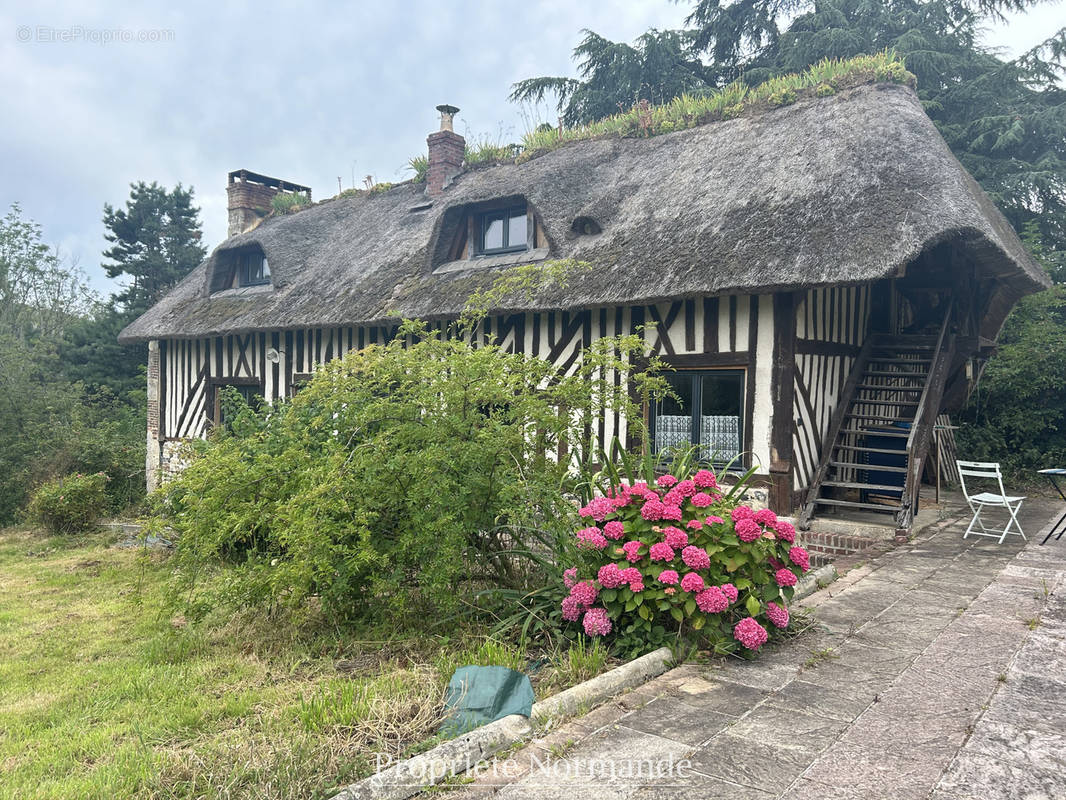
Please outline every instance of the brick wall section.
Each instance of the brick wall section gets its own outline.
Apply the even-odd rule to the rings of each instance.
[[[233,236],[245,231],[270,213],[272,199],[280,191],[276,188],[248,181],[235,181],[227,184],[228,212],[228,235]]]
[[[441,130],[427,136],[428,152],[427,182],[426,192],[431,198],[440,195],[453,177],[461,171],[465,155],[465,139],[452,131]]]
[[[146,480],[148,492],[154,490],[158,484],[158,473],[160,457],[159,431],[160,413],[159,402],[160,362],[159,343],[155,340],[151,340],[148,347],[147,382],[147,424],[146,447]]]
[[[834,533],[822,533],[810,531],[799,533],[800,544],[806,548],[810,553],[812,565],[816,567],[835,562],[838,558],[861,552],[876,544],[875,540],[865,537]]]

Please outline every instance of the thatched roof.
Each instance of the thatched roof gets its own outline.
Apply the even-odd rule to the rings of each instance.
[[[463,172],[428,209],[422,184],[404,184],[385,192],[324,202],[295,214],[268,218],[255,230],[229,238],[175,288],[121,334],[124,341],[301,327],[353,325],[409,317],[431,319],[457,316],[475,288],[487,285],[514,265],[435,271],[464,210],[473,204],[509,197],[523,197],[542,223],[552,258],[577,258],[593,265],[564,289],[554,287],[501,299],[498,310],[560,309],[609,304],[644,303],[685,296],[768,291],[867,281],[893,276],[925,249],[948,241],[985,273],[1001,278],[1000,300],[984,326],[993,337],[1013,301],[1048,284],[1043,272],[1027,254],[1008,222],[953,156],[910,88],[898,85],[866,85],[825,98],[646,139],[604,139],[574,143],[521,164],[507,164]],[[262,247],[273,275],[273,290],[209,295],[209,278],[221,254],[252,244]],[[603,233],[579,236],[572,228],[577,217],[592,217]]]

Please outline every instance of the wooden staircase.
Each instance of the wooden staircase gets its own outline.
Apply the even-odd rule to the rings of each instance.
[[[846,382],[822,448],[822,455],[799,517],[800,528],[807,529],[815,512],[829,508],[894,514],[898,534],[906,535],[916,510],[921,476],[954,353],[954,339],[947,334],[950,315],[946,315],[938,335],[872,335],[867,339]]]

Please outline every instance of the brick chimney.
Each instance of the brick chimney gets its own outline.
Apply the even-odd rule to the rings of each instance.
[[[465,139],[453,131],[453,119],[459,108],[445,104],[435,107],[441,114],[441,126],[439,131],[431,134],[427,137],[428,151],[428,161],[426,194],[430,197],[439,196],[461,170],[465,156]]]
[[[273,199],[276,195],[284,193],[305,195],[307,203],[311,201],[311,188],[245,170],[237,170],[229,173],[227,189],[228,201],[228,236],[233,236],[252,229],[271,212]]]

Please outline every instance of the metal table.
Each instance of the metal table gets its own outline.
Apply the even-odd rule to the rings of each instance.
[[[1054,469],[1049,469],[1039,470],[1039,473],[1046,476],[1065,503],[1066,501],[1066,491],[1063,490],[1066,485],[1066,469],[1058,468]],[[1066,514],[1065,512],[1052,527],[1041,543],[1045,544],[1061,525],[1062,529],[1056,537],[1056,541],[1060,540],[1066,531],[1066,525],[1062,524],[1066,521]]]

